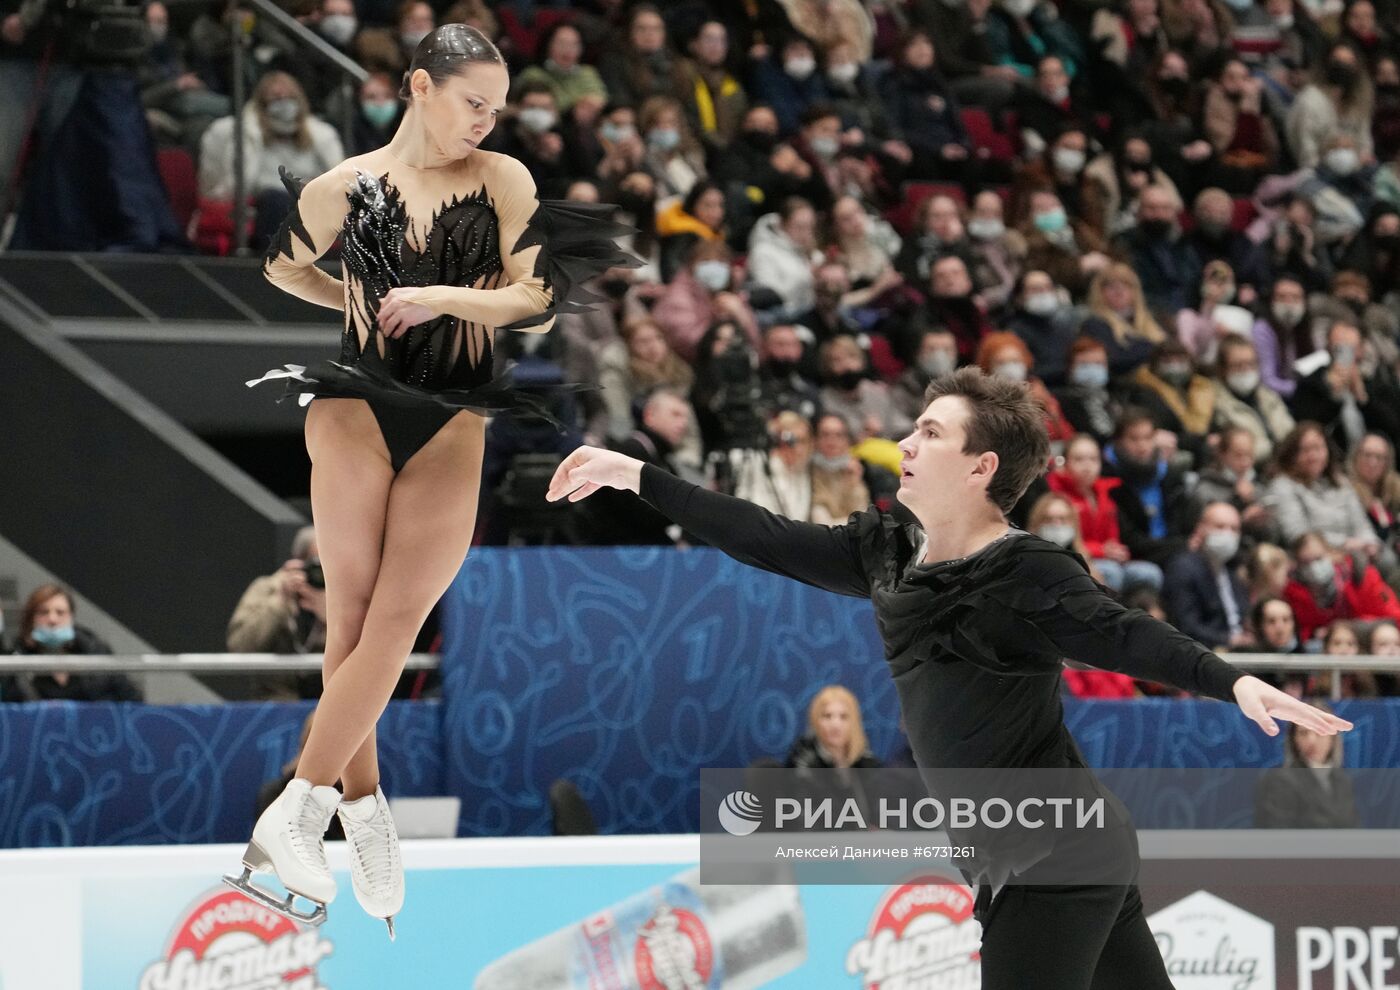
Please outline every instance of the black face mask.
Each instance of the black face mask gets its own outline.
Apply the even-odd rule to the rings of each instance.
[[[1178,101],[1184,100],[1190,92],[1190,80],[1178,77],[1167,77],[1158,80],[1159,87],[1164,94]]]
[[[846,371],[835,374],[829,375],[828,378],[831,383],[840,389],[848,391],[856,389],[864,376],[862,372],[858,371]]]
[[[637,220],[649,223],[655,212],[655,204],[653,199],[628,192],[621,192],[618,196],[618,206],[624,212],[629,214]]]
[[[758,130],[743,131],[743,138],[748,145],[758,151],[766,154],[771,152],[778,144],[778,136],[770,132]]]
[[[1332,61],[1326,64],[1325,73],[1325,78],[1328,83],[1348,90],[1355,82],[1357,78],[1357,71],[1355,67],[1346,62]]]
[[[789,359],[769,358],[765,365],[768,371],[773,377],[780,378],[785,378],[796,372],[799,363]]]
[[[612,278],[603,281],[600,286],[603,292],[610,298],[616,300],[621,299],[627,292],[629,288],[629,283],[624,279]]]
[[[1154,240],[1163,240],[1168,237],[1172,229],[1171,221],[1164,220],[1145,220],[1139,222],[1138,227],[1147,238]]]
[[[1158,469],[1158,461],[1156,451],[1147,461],[1139,461],[1119,451],[1117,463],[1119,474],[1127,481],[1134,484],[1143,484],[1154,480]]]
[[[1392,251],[1400,246],[1400,234],[1379,234],[1373,236],[1373,243],[1380,249]]]

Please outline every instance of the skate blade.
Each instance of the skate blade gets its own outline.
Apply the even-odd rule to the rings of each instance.
[[[393,916],[389,916],[385,920],[388,929],[388,933],[391,941],[394,941],[396,936]]]
[[[299,911],[294,904],[294,894],[289,892],[285,898],[280,898],[250,881],[252,870],[246,866],[239,878],[227,874],[222,877],[223,883],[237,890],[253,901],[290,920],[311,926],[319,926],[327,920],[326,906],[309,898],[316,906],[312,912]]]

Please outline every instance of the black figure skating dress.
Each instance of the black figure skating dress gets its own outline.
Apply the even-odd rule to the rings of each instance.
[[[266,257],[264,270],[269,280],[291,294],[345,313],[339,359],[273,370],[248,385],[281,378],[304,406],[317,396],[365,398],[375,414],[396,472],[455,414],[464,409],[485,414],[512,408],[550,418],[542,401],[511,387],[493,368],[493,339],[496,329],[547,331],[558,314],[580,311],[601,298],[581,285],[611,267],[638,264],[612,240],[631,229],[611,221],[611,205],[536,200],[534,181],[525,166],[510,157],[480,150],[454,165],[432,170],[405,165],[383,149],[347,162],[307,184],[282,173],[294,203]],[[392,340],[379,332],[377,313],[384,294],[398,285],[421,288],[414,300],[436,315]],[[336,279],[313,264],[339,238],[343,279]]]

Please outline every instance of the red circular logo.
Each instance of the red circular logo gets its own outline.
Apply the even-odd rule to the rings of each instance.
[[[714,951],[709,932],[699,917],[690,911],[663,904],[654,916],[639,930],[634,955],[635,970],[641,990],[673,990],[680,988],[700,990],[708,986],[714,969]]]
[[[974,901],[969,888],[927,875],[889,889],[876,908],[866,937],[851,947],[846,960],[847,973],[860,976],[866,990],[877,990],[887,981],[897,986],[914,985],[932,990],[974,985],[980,966],[981,929],[972,916]]]

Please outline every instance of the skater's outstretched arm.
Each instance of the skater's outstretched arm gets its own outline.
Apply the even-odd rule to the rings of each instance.
[[[1237,702],[1243,713],[1272,735],[1279,732],[1272,715],[1328,735],[1353,728],[1351,723],[1306,704],[1227,663],[1204,646],[1138,609],[1128,610],[1111,598],[1079,567],[1066,556],[1037,555],[1044,558],[1040,573],[1027,575],[1058,600],[1059,606],[1036,616],[1037,624],[1068,658],[1139,678],[1174,686],[1201,696]]]
[[[345,306],[344,283],[315,266],[315,262],[329,249],[338,236],[348,210],[343,165],[304,183],[282,170],[283,183],[293,198],[292,206],[268,249],[263,266],[264,275],[279,288],[310,303],[343,311]]]
[[[558,467],[546,497],[553,502],[565,497],[578,502],[604,486],[636,492],[668,518],[741,562],[830,591],[854,597],[869,597],[870,587],[860,560],[856,537],[851,526],[825,526],[793,521],[741,499],[712,492],[678,478],[654,466],[616,452],[581,446]]]

